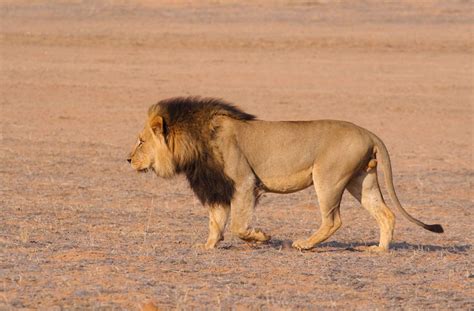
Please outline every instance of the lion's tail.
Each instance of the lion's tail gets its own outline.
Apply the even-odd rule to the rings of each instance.
[[[411,216],[402,206],[397,196],[394,188],[391,163],[389,155],[387,149],[382,140],[373,134],[372,133],[372,138],[375,144],[374,151],[376,155],[378,162],[381,162],[381,166],[383,171],[386,185],[391,201],[395,204],[397,208],[403,215],[406,218],[411,222],[416,224],[422,227],[427,230],[437,233],[444,233],[443,227],[439,224],[435,224],[429,225],[422,222]]]

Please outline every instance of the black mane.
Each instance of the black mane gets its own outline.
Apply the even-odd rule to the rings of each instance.
[[[195,159],[186,163],[177,163],[177,173],[184,173],[192,189],[202,204],[207,205],[223,204],[230,205],[235,190],[234,181],[224,173],[223,165],[217,160],[209,143],[215,138],[218,127],[212,128],[211,123],[214,117],[223,116],[243,121],[251,121],[257,118],[253,115],[246,113],[235,106],[219,99],[210,98],[188,97],[178,97],[160,101],[157,105],[169,131],[177,135],[181,132],[186,132],[192,141],[190,142],[196,145],[200,151]]]
[[[160,101],[159,104],[168,114],[168,121],[172,123],[189,122],[193,118],[199,117],[202,118],[211,118],[220,115],[224,115],[239,120],[248,121],[257,119],[256,117],[243,111],[234,105],[220,99],[212,98],[188,97],[176,97]]]

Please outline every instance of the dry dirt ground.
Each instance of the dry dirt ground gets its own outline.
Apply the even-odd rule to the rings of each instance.
[[[473,111],[473,1],[338,1],[210,2],[107,1],[2,1],[0,8],[1,43],[0,106],[1,134],[0,157],[0,309],[136,309],[149,300],[162,309],[400,309],[473,309],[473,283],[472,215],[473,207],[472,125]],[[406,221],[398,212],[393,250],[383,256],[359,251],[364,246],[378,242],[378,229],[374,220],[346,193],[342,205],[343,226],[331,239],[312,251],[300,252],[288,247],[291,241],[311,234],[321,222],[313,189],[289,195],[266,194],[256,212],[254,222],[275,237],[269,245],[249,245],[229,236],[216,251],[200,251],[191,247],[207,238],[207,210],[199,205],[182,177],[166,180],[133,172],[124,160],[144,122],[147,107],[160,99],[180,95],[220,96],[267,120],[345,119],[368,128],[384,139],[392,155],[395,183],[402,203],[411,214],[429,223],[443,223],[446,232],[442,235],[430,233]]]

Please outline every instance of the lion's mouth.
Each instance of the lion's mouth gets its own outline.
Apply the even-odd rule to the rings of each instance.
[[[138,169],[137,172],[140,173],[147,173],[149,169],[148,168],[144,168],[142,169]]]

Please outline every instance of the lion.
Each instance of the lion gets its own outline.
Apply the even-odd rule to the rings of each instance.
[[[143,172],[151,169],[159,176],[166,178],[182,173],[186,176],[191,188],[202,204],[209,208],[209,235],[206,243],[201,245],[206,249],[214,249],[224,238],[224,231],[230,215],[230,231],[240,239],[250,242],[268,242],[272,237],[264,231],[251,226],[252,216],[258,197],[266,192],[286,194],[298,191],[314,185],[319,203],[322,221],[318,230],[308,238],[294,241],[292,246],[299,250],[308,250],[327,239],[341,227],[340,204],[344,189],[348,190],[375,219],[380,229],[380,244],[372,246],[371,251],[388,251],[393,236],[395,216],[383,200],[377,177],[377,167],[381,166],[391,201],[408,220],[432,232],[443,233],[443,227],[438,224],[428,225],[412,217],[401,205],[394,189],[390,159],[386,146],[376,135],[363,128],[348,122],[331,120],[301,121],[263,121],[220,99],[193,97],[177,97],[160,101],[149,108],[147,121],[127,160],[136,171]]]

